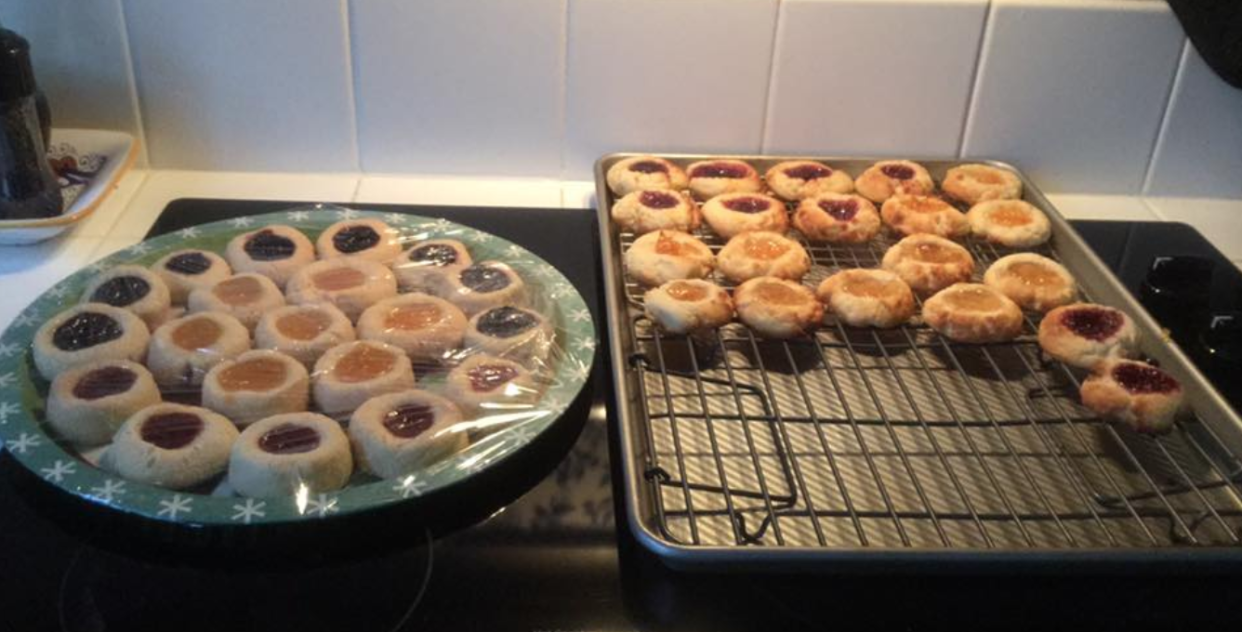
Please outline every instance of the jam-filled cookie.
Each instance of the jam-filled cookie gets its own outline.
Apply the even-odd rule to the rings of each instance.
[[[969,343],[983,343],[1010,341],[1021,333],[1023,321],[1021,310],[1017,304],[996,290],[981,284],[959,283],[942,290],[924,302],[922,313],[924,320],[934,329],[951,340]]]
[[[354,328],[347,316],[329,302],[309,305],[290,305],[267,312],[255,328],[254,339],[256,348],[279,351],[297,360],[310,370],[316,361],[329,349],[343,343],[353,341],[356,337]]]
[[[722,249],[717,257],[717,267],[724,276],[735,283],[758,277],[768,276],[786,279],[799,280],[810,270],[811,260],[805,249],[796,241],[777,233],[767,232],[746,232],[733,237]]]
[[[546,318],[533,310],[509,306],[503,306],[482,312],[471,318],[466,328],[464,339],[465,353],[480,352],[507,358],[528,365],[540,363],[549,355],[555,339],[554,330]]]
[[[256,273],[268,277],[279,287],[284,288],[290,277],[300,269],[316,260],[315,247],[305,235],[297,229],[286,225],[273,225],[236,236],[227,245],[225,255],[235,273]]]
[[[835,314],[842,323],[856,327],[868,327],[889,328],[903,325],[914,314],[916,305],[914,296],[909,286],[894,273],[876,269],[847,269],[839,272],[824,280],[817,289],[816,295],[825,305],[829,312]]]
[[[1137,330],[1130,318],[1122,311],[1107,306],[1083,303],[1078,303],[1055,308],[1046,314],[1040,324],[1038,339],[1041,348],[1053,358],[1070,365],[1089,369],[1113,357],[1129,357],[1134,354],[1138,340]]]
[[[859,194],[876,203],[881,203],[895,195],[930,195],[934,190],[934,183],[928,171],[921,165],[915,162],[906,160],[887,160],[875,163],[861,174],[855,181],[855,189]]]
[[[261,498],[286,498],[294,495],[333,491],[345,485],[353,471],[353,460],[349,440],[339,423],[323,415],[306,412],[274,415],[261,420],[246,428],[235,441],[229,457],[227,475],[230,486],[242,496]]]
[[[770,196],[754,193],[728,193],[711,198],[702,207],[703,218],[715,233],[727,239],[747,231],[767,231],[785,233],[790,223],[784,202]]]
[[[715,256],[708,246],[692,235],[675,231],[657,231],[638,238],[624,254],[625,269],[633,279],[644,286],[657,286],[669,281],[679,279],[702,278],[712,273],[716,263]]]
[[[837,243],[861,243],[871,240],[879,231],[882,225],[879,213],[870,201],[860,196],[851,194],[823,193],[802,200],[794,212],[793,225],[810,240]]]
[[[105,304],[88,303],[76,306],[54,316],[40,327],[34,336],[33,353],[36,368],[45,379],[52,380],[61,373],[75,366],[99,360],[129,360],[140,362],[145,358],[151,334],[144,322],[132,312]]]
[[[992,200],[978,203],[971,208],[966,215],[972,233],[976,236],[1001,245],[1013,248],[1030,248],[1044,243],[1051,237],[1051,225],[1045,214],[1034,206],[1022,200]]]
[[[476,419],[491,416],[501,416],[523,411],[530,411],[538,399],[539,389],[532,373],[519,363],[484,353],[473,353],[449,372],[445,385],[446,396],[459,406],[467,418]]]
[[[466,246],[459,241],[448,239],[436,239],[418,242],[393,262],[392,268],[401,291],[410,292],[436,293],[438,289],[444,287],[450,277],[473,264],[473,260]]]
[[[766,172],[765,179],[768,187],[779,197],[788,201],[796,201],[825,193],[847,194],[854,190],[853,178],[846,172],[815,161],[802,160],[780,162]]]
[[[446,398],[422,390],[408,390],[373,398],[358,408],[351,417],[348,433],[358,465],[364,470],[380,478],[396,478],[425,468],[465,448],[469,444],[467,429],[461,424],[464,415],[455,404]]]
[[[334,347],[323,354],[316,363],[313,372],[313,398],[320,411],[335,418],[344,419],[352,411],[368,399],[377,395],[414,388],[416,379],[410,359],[401,349],[376,341],[359,340]]]
[[[738,319],[765,338],[782,339],[795,337],[813,329],[819,325],[823,317],[823,308],[811,290],[795,282],[769,277],[760,277],[741,284],[733,293]]]
[[[900,235],[931,234],[949,238],[962,237],[969,233],[970,227],[965,215],[948,203],[938,197],[921,195],[901,195],[890,196],[882,205],[881,216],[885,224]]]
[[[915,291],[924,294],[931,294],[951,285],[969,280],[974,272],[974,259],[965,248],[945,238],[927,234],[908,236],[887,250],[882,260],[883,269],[894,272]]]
[[[109,442],[119,427],[131,416],[140,410],[161,401],[161,395],[150,372],[140,364],[126,360],[104,360],[81,365],[60,374],[52,383],[49,391],[46,415],[48,423],[58,435],[72,443],[85,446],[98,445]]]
[[[717,159],[692,163],[686,168],[689,179],[688,186],[691,193],[699,200],[706,200],[723,194],[736,193],[756,193],[763,190],[763,185],[758,173],[753,167],[744,161],[731,159]]]
[[[296,305],[306,305],[326,302],[335,306],[351,320],[357,320],[362,313],[373,304],[397,295],[397,283],[393,272],[385,265],[368,259],[339,257],[315,262],[302,268],[289,281],[287,291],[289,303]]]
[[[467,317],[459,308],[446,300],[422,293],[411,293],[391,298],[377,303],[365,311],[359,319],[357,332],[360,339],[380,341],[402,349],[418,365],[443,363],[449,360],[462,345],[467,325]]]
[[[710,281],[696,279],[671,281],[646,292],[644,296],[644,305],[647,315],[664,331],[677,335],[721,327],[730,322],[734,314],[734,304],[727,291]]]
[[[152,336],[147,362],[156,382],[167,387],[187,387],[200,385],[210,369],[224,360],[235,357],[251,349],[251,342],[248,330],[234,316],[219,312],[201,312],[170,321],[158,328]]]
[[[249,329],[253,329],[265,312],[286,305],[285,297],[272,280],[265,276],[255,273],[239,273],[213,285],[209,288],[200,288],[191,292],[187,304],[189,313],[209,312],[207,311],[229,313]]]
[[[989,267],[984,276],[984,283],[1004,294],[1024,309],[1043,311],[1071,303],[1077,296],[1076,283],[1068,270],[1055,261],[1035,253],[1019,253],[1000,258]]]
[[[687,194],[678,191],[658,190],[644,190],[630,193],[617,202],[612,209],[612,219],[623,231],[643,234],[657,230],[676,230],[689,232],[697,229],[701,222],[701,216],[696,202]]]
[[[232,275],[232,269],[224,258],[211,251],[196,249],[186,249],[172,252],[159,259],[150,268],[163,280],[169,291],[172,305],[184,305],[190,293],[195,289],[208,288]]]
[[[152,331],[168,318],[171,304],[170,292],[163,280],[148,268],[134,265],[119,265],[99,274],[87,284],[81,298],[81,303],[100,303],[124,309],[133,313],[143,320]]]
[[[1098,365],[1094,374],[1083,382],[1080,391],[1083,404],[1101,416],[1123,422],[1139,433],[1163,433],[1169,430],[1182,406],[1184,395],[1183,388],[1178,380],[1163,370],[1141,362],[1119,359],[1110,359]]]
[[[1019,177],[1009,170],[982,164],[965,164],[948,169],[941,186],[946,195],[970,205],[989,200],[1018,199],[1022,194],[1022,183]]]
[[[373,219],[354,219],[340,221],[330,226],[321,233],[316,243],[318,254],[322,260],[337,257],[361,258],[387,264],[398,257],[403,249],[399,232],[381,220]]]
[[[168,403],[157,403],[132,415],[117,432],[113,441],[101,458],[101,466],[129,480],[171,489],[184,489],[204,483],[222,474],[227,467],[230,452],[240,432],[226,417],[205,408]]]
[[[438,295],[460,308],[468,317],[491,308],[507,305],[524,305],[527,300],[526,287],[522,278],[515,269],[504,263],[496,261],[487,261],[474,264],[449,277]]]
[[[309,377],[306,368],[301,363],[286,355],[272,350],[253,350],[221,362],[209,371],[203,381],[202,399],[203,405],[228,417],[239,426],[243,427],[269,415],[305,411],[309,401]]]
[[[675,190],[685,189],[688,185],[687,175],[682,168],[668,160],[651,156],[637,156],[620,160],[608,169],[606,181],[610,190],[620,197],[636,191],[648,189]]]

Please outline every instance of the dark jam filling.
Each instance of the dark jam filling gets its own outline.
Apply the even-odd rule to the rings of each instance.
[[[422,404],[407,404],[388,412],[381,423],[393,435],[400,438],[409,439],[415,438],[433,426],[435,418],[434,410],[429,406]]]
[[[73,316],[60,325],[53,333],[52,340],[53,345],[63,351],[75,351],[106,343],[121,337],[124,333],[119,323],[109,316],[93,312],[83,312]]]
[[[495,292],[510,286],[510,278],[503,270],[483,265],[474,265],[462,271],[460,275],[461,284],[476,292],[484,293]]]
[[[1084,308],[1067,311],[1061,318],[1063,325],[1081,337],[1096,341],[1102,341],[1112,336],[1120,329],[1124,322],[1124,317],[1117,311],[1096,308]]]
[[[908,180],[913,178],[915,174],[914,168],[906,165],[890,164],[882,166],[880,170],[884,175],[897,180]]]
[[[809,164],[805,165],[801,165],[787,169],[783,172],[789,177],[808,181],[828,177],[833,173],[832,169],[818,165]]]
[[[1168,393],[1180,389],[1180,384],[1176,379],[1157,368],[1136,363],[1123,363],[1116,366],[1112,372],[1114,380],[1130,393],[1139,394]]]
[[[185,412],[172,412],[153,415],[143,423],[140,433],[142,439],[146,442],[161,448],[169,450],[178,449],[189,445],[202,432],[204,425],[200,417],[196,414]]]
[[[149,294],[151,287],[147,281],[141,278],[133,276],[118,276],[105,281],[94,290],[90,297],[90,301],[108,304],[117,307],[125,307],[133,304],[141,300]]]
[[[659,162],[647,160],[633,163],[629,167],[629,171],[647,174],[656,173],[668,173],[668,167],[664,164]]]
[[[721,178],[738,179],[748,177],[749,171],[745,166],[732,163],[710,163],[695,167],[689,175],[694,178]]]
[[[273,454],[292,454],[310,452],[320,445],[320,434],[313,428],[292,423],[283,423],[273,428],[262,435],[257,444],[261,450]]]
[[[348,254],[359,252],[376,246],[380,240],[380,235],[371,227],[363,225],[354,225],[342,229],[333,236],[333,244],[337,251]]]
[[[72,392],[74,397],[84,400],[93,400],[123,393],[131,389],[137,379],[137,374],[130,370],[122,367],[109,366],[94,370],[83,376],[74,386]]]
[[[243,249],[253,260],[264,261],[282,260],[292,257],[296,249],[295,243],[290,238],[278,235],[268,228],[254,233],[245,243]]]
[[[727,208],[733,211],[744,213],[751,214],[767,211],[771,207],[771,203],[766,199],[754,197],[740,197],[725,200],[721,203]]]
[[[476,392],[490,392],[514,379],[518,374],[517,369],[506,365],[483,365],[471,369],[468,374],[472,390]]]
[[[169,259],[165,264],[165,268],[174,272],[185,275],[199,275],[211,268],[212,264],[211,260],[206,256],[199,252],[190,252],[177,255]]]
[[[679,201],[675,195],[661,191],[645,191],[640,194],[639,200],[642,205],[649,208],[662,209],[672,208],[678,205]]]
[[[430,244],[417,247],[410,251],[408,258],[410,261],[438,267],[447,266],[456,263],[458,259],[458,254],[456,249],[451,246],[443,244]]]
[[[822,210],[832,217],[839,221],[850,221],[857,215],[859,207],[857,201],[852,199],[844,200],[822,200],[817,204]]]
[[[478,319],[477,328],[480,333],[500,338],[507,338],[515,336],[534,327],[538,324],[538,318],[532,314],[510,306],[505,306],[488,311]]]

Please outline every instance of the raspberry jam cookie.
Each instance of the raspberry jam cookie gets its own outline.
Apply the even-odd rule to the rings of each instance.
[[[161,402],[161,395],[150,372],[140,364],[126,360],[106,360],[81,365],[60,374],[51,384],[46,412],[47,422],[59,436],[74,444],[84,446],[100,445],[110,442],[119,427],[131,416],[146,407]]]
[[[630,276],[640,284],[648,287],[657,286],[672,280],[681,279],[703,278],[712,273],[716,263],[715,256],[709,247],[692,235],[675,231],[657,231],[638,238],[624,254],[625,267]]]
[[[994,200],[979,203],[972,207],[966,215],[972,233],[977,237],[1011,248],[1027,248],[1037,246],[1048,241],[1051,235],[1051,225],[1045,214],[1034,206],[1022,200]]]
[[[191,292],[187,304],[189,313],[210,312],[223,312],[233,316],[249,329],[253,329],[265,312],[286,305],[285,297],[273,281],[267,277],[256,273],[241,273],[228,278],[206,289],[197,289]]]
[[[930,195],[934,190],[934,183],[928,171],[920,164],[906,160],[888,160],[875,163],[861,174],[855,181],[855,189],[859,194],[876,203],[881,203],[895,195]]]
[[[782,339],[796,337],[817,327],[823,319],[823,308],[811,290],[795,282],[769,277],[761,277],[745,282],[736,289],[734,295],[735,306],[739,319],[757,333],[765,338]]]
[[[53,317],[42,325],[35,334],[32,347],[35,366],[44,379],[52,380],[66,370],[85,363],[104,360],[128,360],[140,362],[145,358],[150,340],[150,333],[144,322],[130,311],[104,304],[88,303],[71,308]]]
[[[765,179],[768,187],[779,197],[788,201],[797,201],[824,193],[848,194],[854,190],[853,178],[847,173],[815,161],[796,160],[778,163],[766,172]]]
[[[101,466],[129,480],[171,489],[184,489],[207,482],[223,473],[227,466],[231,449],[239,434],[238,429],[226,417],[205,408],[168,403],[158,403],[143,409],[127,420],[101,458]]]
[[[268,277],[279,287],[283,288],[291,276],[300,269],[315,260],[315,247],[305,235],[295,228],[283,225],[271,225],[258,230],[235,236],[228,244],[225,255],[235,273],[256,273]]]
[[[330,226],[321,233],[316,243],[319,259],[329,259],[337,257],[344,257],[366,259],[386,264],[397,258],[403,250],[399,232],[392,228],[382,221],[374,219],[356,219],[340,221]]]
[[[152,336],[147,363],[156,381],[165,387],[182,388],[201,385],[206,375],[214,366],[227,359],[234,358],[252,348],[249,331],[233,316],[220,312],[201,312],[170,321],[158,328]]]
[[[469,441],[466,427],[462,426],[463,414],[453,402],[443,397],[421,390],[409,390],[373,398],[358,408],[351,417],[348,433],[359,467],[380,478],[397,478],[425,468],[467,447]]]
[[[242,496],[261,498],[283,498],[301,494],[328,492],[344,487],[353,471],[353,459],[349,440],[339,423],[321,414],[304,412],[275,415],[264,419],[246,428],[235,441],[229,457],[227,478],[231,487]]]
[[[1101,416],[1123,422],[1137,432],[1158,434],[1169,431],[1183,403],[1184,392],[1179,381],[1165,371],[1144,363],[1130,360],[1111,359],[1099,365],[1093,375],[1083,382],[1080,391],[1083,404]]]
[[[474,263],[467,248],[459,241],[448,239],[436,239],[419,242],[401,255],[392,265],[400,290],[406,292],[421,292],[434,294],[444,287],[451,277]]]
[[[891,196],[882,205],[881,216],[885,224],[900,235],[931,234],[949,238],[959,238],[969,233],[970,227],[965,215],[948,203],[938,197],[922,195],[902,195]]]
[[[515,269],[505,263],[494,261],[488,261],[475,264],[450,277],[438,295],[456,305],[468,316],[496,307],[507,305],[524,305],[527,299],[525,283]]]
[[[469,419],[476,419],[496,415],[506,415],[522,411],[532,411],[539,395],[539,389],[531,372],[517,362],[483,353],[474,353],[451,370],[445,382],[445,395],[457,405]]]
[[[833,193],[822,193],[802,200],[793,214],[793,224],[808,240],[835,243],[863,243],[872,239],[881,229],[881,218],[874,205],[867,199],[857,195]]]
[[[152,331],[168,318],[171,301],[170,292],[163,280],[156,274],[147,268],[134,265],[121,265],[112,268],[98,275],[88,283],[81,298],[81,303],[100,303],[124,309],[133,313],[143,320]]]
[[[730,322],[734,313],[733,303],[727,291],[710,281],[696,279],[671,281],[648,291],[644,296],[644,306],[648,317],[666,332],[677,335],[718,328]]]
[[[811,260],[807,252],[797,241],[774,232],[745,232],[734,237],[722,248],[717,257],[717,267],[726,278],[739,283],[755,277],[768,276],[799,281],[810,270]]]
[[[955,341],[969,343],[988,343],[1012,340],[1021,333],[1023,322],[1021,310],[1017,304],[996,290],[982,284],[958,283],[938,292],[924,303],[922,313],[927,324],[947,338]]]
[[[1107,306],[1083,303],[1078,303],[1056,308],[1047,313],[1040,324],[1038,340],[1041,347],[1050,357],[1073,366],[1090,369],[1113,357],[1129,357],[1134,354],[1138,339],[1137,330],[1128,316],[1124,312]]]
[[[636,191],[648,189],[673,190],[682,190],[688,186],[688,179],[685,171],[675,164],[667,160],[651,156],[638,156],[623,159],[614,164],[607,172],[606,179],[609,188],[615,195],[624,196]]]
[[[839,272],[824,280],[817,289],[816,294],[820,301],[844,324],[855,327],[893,328],[904,324],[914,314],[916,305],[913,293],[908,285],[895,274],[884,270],[868,269],[847,269]]]
[[[782,233],[787,231],[789,224],[788,213],[783,202],[770,196],[753,193],[730,193],[713,197],[702,206],[703,217],[715,233],[727,239],[747,231],[768,231]]]
[[[1020,178],[1009,170],[982,164],[967,164],[957,166],[948,170],[942,183],[941,187],[948,196],[970,205],[989,200],[1018,199],[1022,194],[1022,184]]]
[[[1023,308],[1042,312],[1073,302],[1077,295],[1076,283],[1068,270],[1055,261],[1035,253],[1020,253],[1003,257],[992,264],[984,274],[984,283],[1004,294]]]
[[[691,193],[699,200],[706,200],[726,193],[757,193],[763,190],[763,185],[757,172],[752,166],[742,160],[724,159],[717,159],[692,163],[687,168],[689,179],[688,186]]]
[[[195,249],[173,251],[156,261],[151,268],[164,282],[169,291],[172,305],[184,305],[191,291],[201,288],[208,288],[233,274],[232,269],[224,258],[213,252]]]
[[[623,231],[638,234],[643,234],[657,230],[676,230],[688,232],[696,230],[702,221],[697,203],[686,194],[678,191],[660,190],[644,190],[630,193],[619,200],[612,208],[612,218]]]
[[[506,358],[527,365],[535,365],[543,362],[551,351],[555,338],[553,327],[544,316],[532,310],[509,306],[502,306],[478,314],[471,318],[465,329],[464,344],[466,353],[484,353]]]
[[[974,272],[975,263],[969,252],[962,246],[942,237],[924,234],[906,237],[888,249],[882,260],[882,268],[896,274],[915,291],[924,295],[934,293],[953,284],[968,281]]]

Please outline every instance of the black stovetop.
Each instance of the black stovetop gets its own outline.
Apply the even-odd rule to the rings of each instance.
[[[1070,619],[1108,625],[1241,621],[1238,581],[1196,577],[998,577],[835,576],[830,568],[817,575],[691,575],[670,571],[629,536],[611,464],[617,458],[606,413],[611,383],[602,360],[596,369],[594,399],[558,429],[564,440],[545,448],[542,461],[527,462],[484,501],[467,509],[440,506],[435,518],[396,519],[374,529],[385,533],[383,544],[361,544],[380,537],[347,529],[297,540],[297,546],[265,550],[262,541],[212,541],[209,548],[191,535],[118,528],[81,519],[81,507],[60,508],[58,495],[0,459],[0,630],[350,630],[670,630],[823,629],[827,627],[943,627],[948,625],[1038,627]],[[493,232],[532,250],[565,272],[587,300],[598,323],[602,323],[594,212],[552,209],[389,207],[383,209],[444,217]],[[1081,221],[1077,227],[1104,259],[1137,288],[1151,254],[1205,254],[1213,251],[1197,233],[1181,225]],[[154,235],[197,223],[288,208],[288,203],[185,200],[173,202],[152,230]]]

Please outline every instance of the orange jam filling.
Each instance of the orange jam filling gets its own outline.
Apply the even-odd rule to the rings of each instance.
[[[972,179],[982,184],[995,185],[1004,183],[1001,175],[990,169],[982,168],[972,168],[965,171],[962,177]]]
[[[328,315],[321,311],[299,311],[280,317],[275,324],[278,331],[283,335],[294,340],[305,341],[313,340],[330,327],[331,321]]]
[[[1036,286],[1040,287],[1058,284],[1062,282],[1062,277],[1049,267],[1040,263],[1026,262],[1020,262],[1009,265],[1008,272],[1022,281],[1027,286]]]
[[[967,288],[969,289],[957,290],[946,294],[945,299],[950,306],[957,309],[973,311],[990,311],[998,309],[1002,304],[1001,299],[992,291],[981,288]]]
[[[947,246],[935,243],[919,243],[913,247],[912,256],[917,260],[928,263],[950,263],[960,260],[960,253],[953,249]]]
[[[222,371],[219,378],[219,382],[222,388],[227,391],[263,391],[270,390],[282,384],[286,380],[287,369],[284,363],[278,360],[269,358],[259,358],[236,363]]]
[[[171,337],[174,344],[182,349],[191,350],[206,349],[216,343],[223,331],[220,325],[213,320],[203,317],[186,321],[176,327],[173,331]]]
[[[690,254],[692,247],[682,243],[674,237],[664,233],[660,233],[655,246],[655,250],[657,254],[661,254],[678,256]]]
[[[780,283],[769,282],[761,284],[756,288],[755,293],[758,298],[767,302],[783,305],[796,305],[801,304],[807,301],[807,297],[802,293]]]
[[[752,234],[745,239],[744,246],[744,250],[747,255],[753,258],[764,260],[769,260],[774,259],[786,253],[789,249],[788,245],[771,236]]]
[[[903,206],[911,212],[922,213],[930,213],[939,212],[951,207],[941,200],[937,198],[928,196],[914,196],[903,200]]]
[[[340,267],[316,273],[312,277],[312,283],[319,289],[325,291],[342,291],[363,285],[366,280],[365,273],[350,267]]]
[[[842,290],[848,294],[860,297],[881,297],[889,293],[889,282],[872,277],[868,275],[851,275],[843,285]]]
[[[252,277],[234,277],[221,282],[214,286],[213,293],[223,302],[231,306],[238,306],[253,303],[261,297],[263,288],[258,280]]]
[[[669,285],[666,292],[674,299],[688,302],[699,301],[707,297],[707,289],[700,284],[690,283],[683,281],[676,281]]]
[[[395,329],[409,331],[416,331],[438,323],[443,319],[444,315],[440,307],[434,304],[425,303],[399,306],[389,311],[384,322],[385,329]]]
[[[390,371],[396,363],[396,359],[390,352],[365,345],[358,345],[341,357],[333,368],[333,373],[339,381],[346,383],[356,383],[374,379]]]
[[[1012,205],[1006,205],[995,209],[987,216],[995,223],[1002,226],[1013,227],[1026,225],[1031,223],[1032,219],[1028,211],[1020,206]]]

